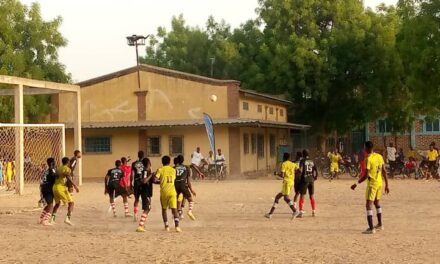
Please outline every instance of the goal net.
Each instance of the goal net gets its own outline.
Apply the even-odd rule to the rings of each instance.
[[[3,175],[7,176],[8,173],[17,192],[22,193],[25,184],[32,184],[39,183],[42,174],[47,168],[46,161],[48,157],[53,157],[58,165],[65,154],[65,128],[63,124],[37,124],[33,125],[29,124],[0,124],[0,160],[3,166]]]

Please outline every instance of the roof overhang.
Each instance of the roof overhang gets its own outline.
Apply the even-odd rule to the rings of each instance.
[[[283,99],[273,95],[264,94],[249,90],[240,89],[240,93],[246,98],[254,99],[258,100],[269,101],[288,106],[292,104],[292,102],[288,100]]]
[[[91,129],[95,128],[98,129],[121,128],[156,128],[179,127],[185,127],[204,126],[204,123],[202,119],[194,119],[190,120],[172,120],[150,121],[140,121],[136,122],[132,121],[118,122],[82,122],[82,129]],[[223,126],[246,127],[280,128],[301,130],[305,130],[310,128],[310,126],[301,124],[282,122],[264,120],[250,119],[214,119],[213,121],[215,126]],[[71,129],[72,125],[71,124],[67,124],[66,127]]]

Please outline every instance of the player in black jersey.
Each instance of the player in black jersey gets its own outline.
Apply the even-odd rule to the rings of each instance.
[[[303,150],[302,154],[303,158],[300,163],[301,176],[300,193],[300,199],[299,204],[300,214],[298,215],[299,219],[303,214],[304,200],[306,199],[304,198],[308,191],[311,203],[312,211],[313,218],[316,214],[316,202],[314,196],[314,182],[317,178],[318,174],[317,169],[314,163],[310,158],[307,150]]]
[[[53,225],[49,221],[53,207],[54,194],[52,189],[55,182],[56,175],[55,162],[54,158],[48,158],[47,161],[48,169],[44,173],[41,178],[40,185],[41,196],[44,200],[46,205],[43,210],[40,216],[39,223],[45,225]]]
[[[114,217],[116,217],[115,203],[114,199],[118,197],[118,196],[122,196],[124,204],[125,212],[125,217],[129,217],[128,207],[126,205],[128,202],[128,194],[126,189],[121,186],[121,180],[124,176],[124,172],[121,170],[121,166],[122,162],[118,159],[115,163],[115,168],[108,170],[108,171],[105,177],[105,194],[108,194],[111,207]]]
[[[188,212],[187,213],[191,220],[195,220],[196,219],[192,212],[194,204],[192,195],[196,196],[196,194],[192,187],[190,180],[189,174],[191,170],[188,166],[183,165],[184,159],[183,155],[179,155],[176,159],[176,164],[175,168],[176,172],[175,188],[177,193],[177,198],[181,193],[183,196],[183,200],[186,199],[188,200],[189,204]],[[180,217],[182,214],[182,200],[180,203],[178,200],[178,210]]]
[[[139,150],[138,155],[138,160],[132,163],[132,170],[130,180],[131,186],[133,186],[133,193],[135,198],[134,205],[134,219],[135,223],[137,221],[138,207],[140,197],[141,193],[142,181],[141,183],[142,173],[144,170],[144,166],[142,162],[144,158],[144,152]]]
[[[138,229],[135,231],[140,232],[145,232],[144,226],[149,212],[151,208],[151,200],[153,192],[154,177],[151,168],[151,161],[147,158],[143,158],[141,162],[143,167],[139,181],[140,186],[138,187],[138,191],[142,201],[142,206],[143,212],[140,219]]]

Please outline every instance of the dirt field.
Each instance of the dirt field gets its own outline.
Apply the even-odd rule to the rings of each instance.
[[[272,220],[262,218],[272,204],[275,193],[280,189],[281,181],[273,180],[251,180],[247,181],[212,182],[194,183],[198,194],[194,211],[199,220],[193,222],[185,218],[181,224],[184,233],[167,232],[163,230],[156,187],[152,211],[146,225],[147,233],[135,233],[137,224],[123,217],[113,218],[107,214],[108,204],[100,183],[86,183],[75,196],[76,206],[72,219],[75,225],[71,227],[61,223],[67,208],[60,208],[58,224],[52,227],[44,227],[36,224],[40,211],[27,211],[39,200],[36,193],[23,196],[0,196],[0,263],[42,263],[48,261],[62,263],[122,263],[128,261],[134,263],[440,263],[440,183],[431,181],[395,180],[390,181],[391,194],[383,198],[383,209],[385,230],[373,235],[360,234],[366,227],[364,204],[364,185],[354,192],[348,189],[353,180],[339,180],[331,183],[321,180],[316,182],[317,194],[318,217],[307,217],[291,221],[289,210],[282,202]],[[118,211],[122,213],[122,202],[118,200]],[[306,199],[306,211],[310,212],[310,205]]]

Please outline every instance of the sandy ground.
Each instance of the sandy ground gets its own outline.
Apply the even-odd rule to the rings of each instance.
[[[385,230],[373,235],[360,234],[366,227],[364,204],[365,184],[356,191],[351,191],[349,187],[353,180],[338,180],[331,183],[321,180],[316,183],[317,192],[318,216],[314,218],[309,216],[291,221],[289,209],[282,202],[272,220],[262,218],[272,204],[274,196],[281,186],[281,180],[251,180],[246,181],[210,182],[195,183],[195,188],[198,193],[195,208],[197,220],[193,222],[186,218],[181,222],[183,233],[167,232],[163,230],[156,187],[152,211],[146,225],[147,233],[134,233],[137,226],[132,220],[123,217],[113,218],[107,214],[108,205],[107,198],[103,195],[102,184],[87,182],[75,196],[76,206],[72,221],[76,224],[72,227],[60,223],[52,227],[44,227],[36,224],[40,211],[28,211],[36,204],[39,195],[35,192],[24,196],[0,196],[0,263],[42,263],[48,261],[62,263],[121,263],[125,262],[140,263],[440,263],[440,183],[410,180],[390,180],[391,194],[383,198],[383,209]],[[59,211],[59,223],[66,211],[65,207]],[[122,202],[118,200],[118,211],[122,213]],[[306,211],[310,212],[309,203],[306,199]]]

